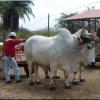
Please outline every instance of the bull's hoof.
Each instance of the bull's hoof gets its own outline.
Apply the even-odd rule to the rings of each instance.
[[[83,79],[80,79],[80,82],[85,82],[87,80]]]
[[[57,89],[53,86],[51,86],[50,85],[49,90],[55,90]]]
[[[49,79],[50,78],[48,74],[46,77],[45,75],[45,79]]]
[[[35,85],[40,85],[42,83],[39,81],[35,83],[37,84]]]
[[[55,76],[52,78],[56,79],[60,79],[60,76]]]
[[[65,87],[67,89],[71,89],[73,87],[71,85],[67,86],[66,84]]]
[[[72,83],[74,85],[79,85],[79,81],[77,80],[73,80]]]
[[[29,74],[27,74],[26,76],[28,79],[29,75]]]
[[[35,83],[34,82],[30,82],[29,85],[35,85]]]
[[[49,89],[50,90],[56,90],[55,85],[54,84],[50,84]]]

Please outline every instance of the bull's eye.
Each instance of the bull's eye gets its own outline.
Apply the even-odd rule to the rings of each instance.
[[[86,47],[89,49],[91,49],[91,47],[89,46]]]

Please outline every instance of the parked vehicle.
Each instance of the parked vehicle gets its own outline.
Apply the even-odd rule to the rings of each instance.
[[[26,76],[28,77],[29,75],[28,64],[26,62],[23,50],[24,43],[22,43],[20,44],[15,46],[15,58],[19,67],[23,67],[25,72],[26,72]],[[0,42],[0,54],[4,53],[3,52],[3,42]]]
[[[28,65],[25,58],[24,53],[24,43],[21,43],[15,46],[15,58],[19,67],[23,67],[25,72],[26,72],[26,75],[28,78],[29,74]]]

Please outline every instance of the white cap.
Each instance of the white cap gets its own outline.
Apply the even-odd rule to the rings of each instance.
[[[16,36],[16,33],[15,32],[11,32],[10,35],[11,36]]]

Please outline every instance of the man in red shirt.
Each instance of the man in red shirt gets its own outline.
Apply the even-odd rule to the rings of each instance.
[[[10,68],[12,67],[14,69],[15,79],[16,82],[21,82],[19,73],[19,69],[17,63],[15,59],[15,45],[16,45],[22,42],[21,40],[16,38],[16,33],[15,32],[11,32],[9,38],[7,38],[4,42],[4,54],[5,68],[5,73],[6,83],[11,83],[12,82],[10,78]]]

